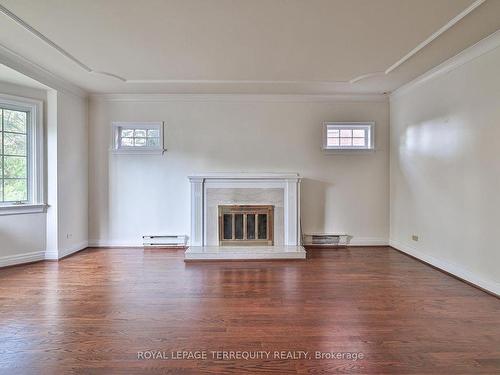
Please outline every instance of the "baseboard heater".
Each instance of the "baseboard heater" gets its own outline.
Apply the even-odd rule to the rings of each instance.
[[[324,233],[326,234],[303,234],[302,239],[303,245],[308,246],[347,246],[352,236],[345,234],[330,234]]]
[[[176,248],[182,248],[186,247],[187,243],[187,235],[142,235],[143,241],[143,247],[155,247]]]

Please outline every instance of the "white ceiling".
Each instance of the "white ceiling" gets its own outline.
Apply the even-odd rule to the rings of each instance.
[[[0,0],[0,44],[44,68],[74,83],[89,92],[242,93],[347,93],[364,92],[379,93],[393,90],[500,28],[500,0],[142,0]]]

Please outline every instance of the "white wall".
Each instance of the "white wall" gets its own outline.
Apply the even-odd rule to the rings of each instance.
[[[465,52],[419,80],[417,84],[403,89],[391,97],[391,149],[390,172],[391,209],[391,244],[396,247],[500,295],[500,248],[497,235],[500,222],[500,50],[500,35],[493,36]],[[456,68],[444,74],[435,73],[454,66]],[[419,236],[419,242],[410,240],[413,233]],[[493,46],[497,47],[482,55],[476,56]],[[467,61],[469,56],[475,58],[458,67],[459,63]]]
[[[87,247],[88,241],[88,120],[88,104],[87,99],[63,92],[58,92],[58,174],[58,206],[59,226],[58,230],[59,246],[59,255],[64,256],[74,251]]]
[[[388,242],[388,101],[362,101],[358,102],[305,99],[301,100],[271,99],[250,99],[240,96],[229,96],[228,100],[217,97],[185,97],[145,96],[129,100],[110,100],[100,97],[90,100],[90,113],[89,240],[91,244],[110,245],[125,245],[140,244],[142,234],[175,233],[189,234],[190,210],[188,175],[199,172],[239,171],[298,172],[304,179],[302,186],[302,223],[304,232],[322,231],[345,232],[354,235],[354,244],[382,244]],[[111,155],[110,150],[111,121],[166,121],[166,152],[163,156]],[[376,152],[327,155],[321,151],[322,121],[369,121],[376,121]]]
[[[0,266],[16,263],[24,257],[26,261],[41,259],[45,250],[46,244],[45,234],[46,228],[46,213],[33,213],[35,214],[11,215],[0,215]],[[47,96],[45,91],[4,82],[0,82],[0,93],[24,97],[44,101],[44,114],[46,111]]]
[[[88,121],[87,116],[88,110],[87,99],[68,92],[52,90],[47,91],[8,83],[0,82],[0,92],[44,101],[45,146],[46,154],[46,192],[48,207],[47,213],[25,214],[0,216],[0,266],[14,264],[46,258],[56,259],[86,247],[88,242]]]
[[[50,259],[58,259],[88,246],[88,106],[87,99],[64,91],[59,91],[50,95],[48,130],[49,137],[48,166],[49,184],[57,180],[57,184],[52,184],[48,190],[49,207],[48,211],[47,250],[46,257]]]

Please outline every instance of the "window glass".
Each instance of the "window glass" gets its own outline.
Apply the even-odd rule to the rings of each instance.
[[[0,203],[13,202],[24,202],[28,200],[28,178],[29,180],[28,161],[30,156],[28,148],[28,112],[9,109],[7,108],[0,108],[0,115]]]

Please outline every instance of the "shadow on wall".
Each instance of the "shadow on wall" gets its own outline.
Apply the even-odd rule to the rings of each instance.
[[[327,225],[327,212],[330,202],[328,202],[327,195],[328,190],[332,188],[333,184],[329,182],[315,180],[307,178],[303,178],[301,184],[301,225],[302,233],[321,233],[326,231]]]

